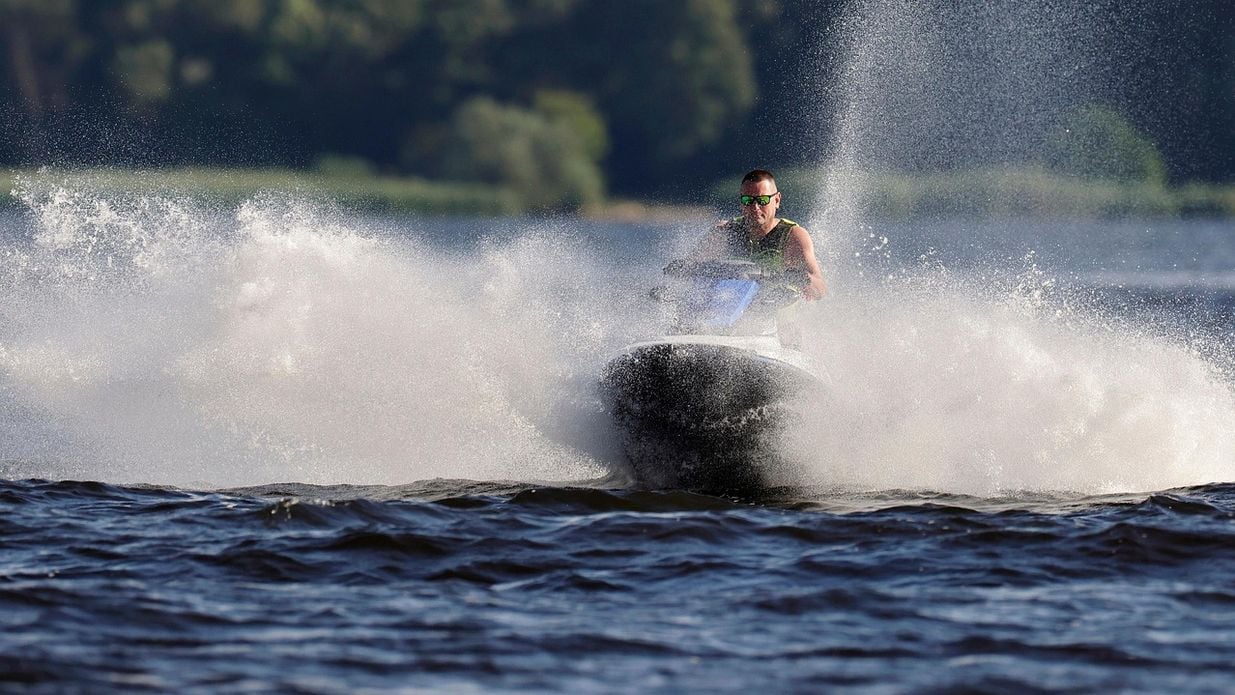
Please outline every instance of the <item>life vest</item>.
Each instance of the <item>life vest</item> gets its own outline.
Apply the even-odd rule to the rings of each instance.
[[[739,217],[730,221],[727,226],[729,251],[733,256],[757,262],[765,272],[779,272],[784,270],[784,251],[790,237],[790,230],[798,224],[786,218],[781,218],[776,226],[760,239],[752,239],[746,228],[743,218]]]

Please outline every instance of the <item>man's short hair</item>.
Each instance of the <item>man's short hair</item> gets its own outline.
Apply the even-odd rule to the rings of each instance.
[[[775,186],[775,178],[771,172],[763,169],[754,169],[747,173],[741,180],[741,184],[752,183],[757,183],[763,181],[771,181]]]

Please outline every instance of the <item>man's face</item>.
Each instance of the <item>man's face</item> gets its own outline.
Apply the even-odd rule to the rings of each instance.
[[[743,183],[740,188],[740,195],[756,196],[763,195],[770,195],[771,199],[766,206],[761,206],[756,201],[748,205],[742,205],[741,210],[746,222],[760,228],[767,226],[771,221],[775,220],[781,197],[773,181],[763,180],[763,181]]]

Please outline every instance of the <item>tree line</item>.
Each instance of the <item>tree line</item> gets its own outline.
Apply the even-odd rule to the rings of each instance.
[[[0,165],[239,166],[332,167],[506,187],[536,209],[577,208],[612,194],[698,199],[716,179],[753,165],[796,166],[819,161],[840,105],[827,88],[841,71],[847,3],[842,0],[169,0],[1,0]],[[1141,109],[1152,93],[1125,93],[1085,112],[1088,124],[1110,121],[1108,137],[1129,139],[1155,177],[1225,181],[1235,178],[1231,31],[1235,11],[1222,0],[1178,1],[1145,12],[1158,33],[1156,80],[1187,85],[1188,100]],[[1208,17],[1184,32],[1171,30],[1181,8]]]

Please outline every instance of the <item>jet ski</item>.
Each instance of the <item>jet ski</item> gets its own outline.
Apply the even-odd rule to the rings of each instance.
[[[668,329],[664,335],[628,345],[607,363],[601,381],[638,484],[653,488],[673,488],[713,494],[751,495],[774,485],[779,470],[787,465],[778,454],[778,438],[793,418],[793,407],[825,387],[826,376],[797,349],[793,318],[802,301],[786,273],[767,274],[754,262],[743,260],[692,261],[674,260],[664,270],[667,282],[650,293],[666,310]]]

